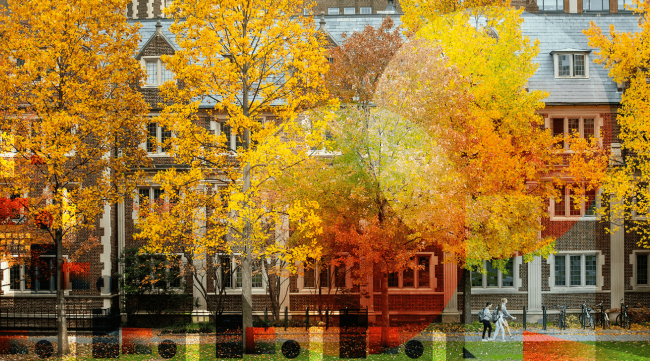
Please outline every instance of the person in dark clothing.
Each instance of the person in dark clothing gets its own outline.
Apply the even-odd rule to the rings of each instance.
[[[483,323],[484,329],[483,327],[482,341],[488,341],[488,340],[491,336],[492,329],[491,322],[492,315],[490,310],[492,306],[492,303],[488,302],[487,302],[485,308],[480,313],[479,318],[482,323]],[[488,332],[488,339],[485,338],[486,329]]]

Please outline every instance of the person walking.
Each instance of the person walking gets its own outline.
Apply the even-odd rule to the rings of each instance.
[[[510,318],[513,320],[516,320],[516,317],[510,315],[507,310],[506,305],[508,301],[505,297],[501,299],[501,304],[503,315],[503,324],[504,330],[507,330],[508,334],[509,337],[512,338],[512,336],[508,323],[507,319]]]
[[[492,330],[491,321],[492,316],[491,313],[490,308],[492,307],[492,303],[488,302],[487,302],[485,308],[480,311],[479,312],[479,321],[483,323],[484,329],[483,327],[482,341],[487,341],[489,340],[485,338],[486,329],[488,332],[488,338],[490,338]]]
[[[490,339],[488,340],[493,341],[498,337],[500,330],[502,338],[501,341],[505,341],[505,331],[503,328],[503,321],[504,319],[502,309],[502,304],[499,304],[499,305],[495,311],[495,313],[492,320],[496,323],[496,328],[494,336]]]

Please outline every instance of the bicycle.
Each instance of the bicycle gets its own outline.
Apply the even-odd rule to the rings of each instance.
[[[566,328],[566,308],[568,307],[559,305],[557,306],[560,312],[559,316],[558,317],[558,328],[562,330],[565,330]]]
[[[624,304],[624,300],[622,298],[621,303],[621,310],[619,314],[616,319],[616,323],[618,326],[629,330],[631,325],[631,321],[630,317],[628,313],[628,306]]]
[[[594,307],[600,308],[600,317],[596,318],[596,324],[602,326],[603,330],[611,327],[610,321],[608,316],[604,309],[603,302],[602,302],[597,305]]]
[[[587,327],[595,330],[595,323],[593,315],[591,313],[592,309],[586,305],[586,301],[585,300],[581,306],[582,308],[582,312],[580,316],[579,315],[579,320],[582,327]]]

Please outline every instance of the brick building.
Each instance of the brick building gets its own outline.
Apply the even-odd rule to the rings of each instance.
[[[475,314],[486,301],[496,302],[503,297],[509,298],[511,314],[519,314],[525,305],[532,315],[541,315],[542,305],[554,311],[557,305],[565,305],[574,313],[583,301],[592,306],[601,302],[608,308],[617,308],[621,299],[631,304],[641,303],[650,307],[648,252],[636,246],[637,236],[620,230],[610,234],[605,230],[611,226],[596,217],[593,209],[599,202],[594,193],[578,212],[572,208],[569,194],[565,192],[565,200],[549,200],[549,218],[542,221],[546,227],[545,234],[557,236],[556,253],[547,260],[538,257],[529,263],[522,263],[522,257],[515,257],[507,264],[511,272],[504,274],[488,266],[488,274],[472,274],[472,309]],[[638,31],[638,18],[622,9],[623,1],[563,0],[513,1],[514,6],[525,6],[523,29],[524,35],[540,41],[540,52],[536,59],[539,69],[529,82],[529,89],[547,90],[546,108],[540,111],[547,127],[557,134],[578,131],[583,137],[594,136],[600,138],[605,148],[619,149],[616,117],[623,89],[613,81],[602,66],[594,63],[594,56],[583,32],[592,20],[603,29],[613,23],[619,31]],[[424,271],[407,271],[391,275],[389,286],[391,316],[394,321],[431,319],[450,321],[462,319],[463,289],[462,271],[452,264],[443,264],[444,254],[431,247],[417,256],[425,267]],[[327,273],[319,269],[291,277],[284,292],[289,293],[280,307],[287,307],[294,316],[302,316],[308,306],[311,310],[327,307],[331,309],[368,307],[371,318],[378,318],[381,296],[377,277],[362,288],[353,287],[350,276],[332,267]],[[127,12],[132,21],[141,23],[141,48],[137,56],[150,75],[143,90],[153,115],[160,111],[157,86],[171,76],[164,68],[158,57],[177,51],[174,35],[168,30],[173,20],[164,18],[165,0],[134,0]],[[104,248],[91,262],[94,276],[112,276],[118,268],[115,258],[127,247],[133,246],[134,220],[137,216],[134,205],[142,195],[154,200],[163,196],[157,184],[140,185],[134,198],[111,208],[97,226]],[[333,45],[340,44],[343,34],[361,30],[367,25],[378,27],[385,16],[391,16],[399,26],[401,9],[397,0],[394,12],[381,14],[391,5],[385,0],[326,0],[317,2],[315,13],[326,12],[324,17],[317,16],[315,20],[328,35]],[[3,283],[2,307],[39,302],[55,295],[13,291]],[[118,293],[107,288],[103,294],[92,287],[88,290],[70,290],[71,297],[108,308]],[[236,275],[229,283],[225,302],[227,311],[238,312],[241,308],[241,290]],[[254,311],[260,316],[268,303],[265,288],[268,282],[262,277],[253,281]],[[146,171],[151,175],[173,163],[162,150],[145,145],[155,165]],[[149,135],[163,140],[172,134],[152,123]],[[184,285],[177,287],[179,292],[193,293],[192,280],[186,277]],[[315,286],[325,277],[332,279],[332,287],[319,291]],[[194,310],[197,315],[214,303],[215,294]],[[372,7],[372,14],[361,13],[362,7]],[[328,8],[338,8],[337,16],[328,12]],[[354,15],[345,13],[347,7],[355,9]],[[6,269],[3,280],[12,277]],[[204,117],[205,122],[215,121]]]

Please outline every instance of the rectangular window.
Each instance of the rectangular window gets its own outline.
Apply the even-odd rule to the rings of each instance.
[[[339,9],[338,7],[334,8],[330,7],[329,9],[328,7],[328,15],[339,15]]]
[[[583,11],[609,11],[609,0],[583,0]]]
[[[320,264],[319,267],[320,272],[319,273],[319,283],[320,287],[324,288],[328,288],[330,287],[329,266],[324,264]]]
[[[430,258],[428,257],[418,257],[419,266],[422,267],[418,271],[418,287],[430,287],[430,273],[429,262]]]
[[[571,76],[571,61],[570,54],[559,54],[558,57],[558,66],[559,76]]]
[[[148,126],[148,136],[146,145],[147,151],[147,152],[151,153],[155,153],[157,149],[156,148],[156,142],[158,138],[157,135],[157,128],[158,128],[156,123],[150,123]]]
[[[20,277],[20,273],[22,266],[20,265],[15,265],[10,267],[10,290],[20,290],[20,284],[21,280]]]
[[[471,273],[472,279],[472,287],[483,287],[483,274],[480,272],[473,272]]]
[[[557,216],[566,216],[566,201],[565,203],[566,195],[566,188],[562,186],[559,190],[560,195],[559,196],[559,197],[554,200],[554,215]]]
[[[148,188],[140,188],[139,190],[138,188],[139,200],[139,205],[142,206],[147,205],[145,204],[150,204],[150,189]]]
[[[552,121],[552,131],[553,137],[557,137],[561,135],[564,136],[564,118],[554,118]],[[563,139],[558,141],[557,145],[558,144],[562,146],[563,149],[564,147],[564,141]]]
[[[232,287],[232,269],[231,258],[228,256],[219,256],[220,266],[220,274],[222,286],[228,288]]]
[[[637,261],[636,265],[637,277],[637,285],[648,285],[648,254],[637,254]]]
[[[583,129],[584,127],[583,133],[583,137],[586,139],[593,139],[595,136],[595,126],[594,119],[584,119],[583,122]]]
[[[596,190],[588,190],[590,191],[586,191],[586,206],[585,215],[590,216],[596,216]]]
[[[585,56],[581,54],[574,54],[573,57],[574,62],[573,67],[574,71],[573,76],[579,77],[583,77],[586,75],[585,72]]]
[[[241,288],[242,286],[242,277],[241,266],[238,266],[236,269],[235,273],[236,275],[236,280],[235,285],[236,283],[236,288]]]
[[[158,67],[158,62],[159,61],[156,60],[152,61],[147,61],[145,62],[146,66],[145,66],[147,74],[147,78],[146,85],[150,85],[153,86],[157,85],[157,79],[158,73],[157,75]]]
[[[582,273],[581,264],[581,255],[570,255],[570,286],[581,286],[582,283],[581,278]]]
[[[399,276],[397,272],[393,272],[388,274],[388,287],[399,287]]]
[[[36,281],[34,285],[36,291],[49,291],[51,292],[56,291],[56,274],[55,261],[54,257],[48,256],[40,256],[34,268],[35,277],[34,277]]]
[[[618,0],[618,10],[621,11],[633,11],[629,9],[635,9],[636,7],[636,5],[634,5],[632,0]]]
[[[346,287],[346,283],[345,279],[346,273],[345,265],[340,265],[342,266],[336,266],[334,271],[335,277],[335,287],[342,288]]]
[[[356,8],[352,7],[345,7],[344,10],[344,15],[354,15],[356,12]]]
[[[316,284],[316,276],[315,278],[316,270],[316,265],[315,265],[313,260],[310,260],[310,265],[303,268],[304,276],[304,282],[303,286],[306,288],[315,288]]]
[[[363,14],[372,14],[372,7],[361,7],[360,9],[360,13]]]
[[[161,84],[167,81],[172,80],[173,80],[173,74],[170,70],[166,68],[165,64],[161,62]]]
[[[225,139],[225,148],[229,150],[233,150],[231,143],[231,128],[230,126],[223,123],[221,125],[221,134],[224,135]]]
[[[403,288],[411,288],[415,286],[414,281],[414,277],[415,273],[413,269],[409,268],[407,268],[403,270],[403,280],[402,284]]]
[[[575,135],[579,136],[579,123],[580,119],[568,119],[568,129],[569,135]]]
[[[164,127],[161,127],[161,140],[160,138],[161,144],[161,148],[163,152],[169,151],[169,147],[168,140],[172,138],[172,132]]]
[[[562,11],[563,9],[563,0],[537,0],[537,4],[540,11]]]
[[[585,255],[585,285],[590,286],[596,286],[596,274],[597,270],[596,265],[596,255]]]
[[[168,270],[169,274],[169,287],[174,288],[180,288],[182,280],[181,275],[181,260],[180,256],[169,257],[168,263],[169,261],[169,266]]]
[[[555,286],[566,286],[566,256],[555,256]]]
[[[494,268],[491,263],[491,262],[488,261],[486,267],[487,265],[487,287],[498,287],[498,269]]]
[[[152,261],[154,277],[154,287],[160,289],[166,289],[167,287],[166,257],[158,254],[157,256],[152,256]]]
[[[580,216],[582,213],[582,204],[579,200],[572,196],[572,194],[571,190],[567,188],[567,195],[570,205],[570,207],[569,212],[570,216]]]
[[[261,260],[260,260],[253,262],[252,277],[252,287],[255,288],[262,288],[263,283],[262,267]]]
[[[506,273],[502,273],[502,287],[513,287],[514,285],[514,278],[513,271],[514,273],[513,261],[511,258],[507,263],[505,267]]]
[[[163,198],[164,196],[164,189],[158,188],[153,188],[153,201],[157,203],[160,203],[165,200]]]

